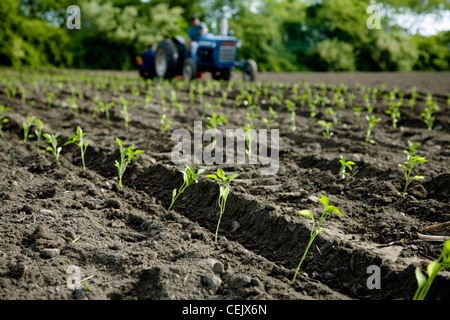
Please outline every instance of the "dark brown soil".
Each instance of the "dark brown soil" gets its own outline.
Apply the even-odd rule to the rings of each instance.
[[[346,299],[372,300],[411,299],[416,289],[414,270],[419,265],[424,272],[427,264],[439,256],[444,241],[429,241],[417,238],[423,228],[436,225],[444,226],[432,234],[449,238],[450,154],[450,108],[446,101],[450,86],[450,73],[330,73],[260,74],[258,80],[271,83],[270,95],[283,94],[282,99],[292,99],[291,86],[301,80],[300,89],[307,81],[315,93],[320,93],[319,82],[326,82],[327,96],[333,98],[332,88],[344,82],[356,96],[355,105],[364,105],[362,87],[377,88],[386,83],[385,94],[396,87],[408,98],[412,87],[417,87],[418,98],[412,111],[404,102],[397,128],[393,129],[391,119],[384,112],[388,107],[379,94],[374,113],[383,119],[373,129],[375,144],[365,143],[367,124],[364,110],[358,127],[351,106],[337,110],[340,123],[332,127],[335,136],[329,139],[322,135],[323,127],[317,124],[317,119],[332,120],[323,108],[318,106],[316,118],[309,117],[309,107],[297,104],[296,131],[292,132],[284,103],[269,103],[269,97],[260,97],[261,110],[254,127],[262,130],[271,105],[279,114],[272,127],[280,130],[280,167],[275,175],[260,175],[261,165],[194,165],[194,169],[203,168],[214,174],[219,166],[227,174],[240,173],[231,184],[231,191],[220,226],[218,243],[213,242],[218,216],[218,184],[202,176],[199,182],[190,186],[167,215],[173,189],[181,187],[183,165],[175,165],[171,158],[173,129],[184,128],[193,133],[194,121],[202,119],[203,106],[197,94],[194,104],[190,102],[189,85],[153,83],[154,98],[146,109],[144,100],[148,87],[133,73],[56,71],[24,72],[1,70],[0,104],[12,109],[3,115],[10,120],[3,125],[3,135],[0,142],[0,299],[272,299],[276,300],[301,299],[333,300]],[[79,125],[92,141],[86,152],[86,172],[82,168],[79,149],[74,145],[63,146],[58,163],[50,152],[37,153],[35,137],[24,143],[22,124],[29,116],[35,116],[45,124],[44,132],[59,133],[60,147]],[[324,208],[318,199],[323,193],[344,215],[329,215],[323,226],[328,230],[319,235],[310,249],[295,283],[290,282],[310,237],[311,221],[297,213],[302,209],[311,209],[318,218]],[[246,105],[234,106],[242,84],[235,82],[222,106],[212,111],[229,119],[221,130],[242,128],[246,123]],[[407,196],[402,195],[405,179],[399,164],[404,162],[409,140],[419,143],[418,154],[430,161],[416,167],[413,174],[426,177],[410,183]],[[128,166],[124,176],[124,190],[119,189],[114,161],[120,158],[116,138],[145,151]],[[450,271],[443,271],[435,279],[426,299],[450,299]],[[439,106],[433,130],[429,131],[421,119],[427,93],[431,93]],[[95,96],[106,102],[115,102],[109,124],[102,115],[92,118]],[[69,266],[76,266],[89,289],[68,289]],[[165,134],[161,130],[162,102],[159,87],[167,93],[166,113],[173,123]],[[342,179],[338,174],[340,155],[356,163],[351,174]],[[368,267],[380,267],[381,289],[370,289]],[[131,120],[126,130],[120,108],[120,95],[133,102],[129,108]],[[7,98],[8,80],[28,89],[24,103],[18,89],[16,96]],[[84,92],[78,99],[79,113],[71,110],[66,100],[72,96],[71,86]],[[170,110],[170,89],[175,89],[185,115]],[[206,87],[207,80],[201,80],[205,87],[204,100],[213,104],[226,88],[226,82],[211,96]],[[57,94],[50,108],[46,105],[48,91]],[[136,98],[131,89],[136,83],[141,95]]]

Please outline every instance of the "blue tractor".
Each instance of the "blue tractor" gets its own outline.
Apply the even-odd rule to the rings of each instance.
[[[256,79],[257,71],[257,65],[255,61],[251,59],[243,61],[237,61],[237,49],[241,46],[241,42],[237,38],[230,35],[215,35],[208,33],[202,36],[198,43],[198,49],[195,57],[191,57],[188,53],[184,37],[179,36],[169,39],[165,39],[158,44],[155,55],[155,63],[154,67],[155,73],[157,78],[171,79],[177,77],[182,76],[184,80],[189,81],[196,79],[201,72],[211,72],[213,80],[231,80],[232,72],[235,68],[241,68],[244,81],[252,81]]]

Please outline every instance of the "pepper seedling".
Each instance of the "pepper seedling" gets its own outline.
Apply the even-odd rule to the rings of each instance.
[[[33,137],[29,133],[30,130],[33,125],[36,118],[35,116],[27,116],[27,118],[28,122],[23,122],[24,137],[23,141],[26,142],[27,142],[30,137]]]
[[[319,201],[324,205],[324,210],[317,224],[316,224],[313,212],[309,210],[302,210],[298,212],[298,213],[311,219],[313,223],[309,241],[299,264],[292,280],[292,283],[294,283],[296,279],[297,275],[304,260],[310,247],[317,235],[326,230],[325,228],[321,228],[322,223],[323,223],[330,213],[335,213],[341,216],[343,216],[337,207],[330,205],[328,198],[321,194]]]
[[[434,124],[435,117],[434,113],[439,110],[439,106],[435,103],[433,101],[427,100],[427,106],[424,111],[424,112],[419,115],[424,118],[423,122],[427,125],[428,130],[431,131],[433,127],[433,122]]]
[[[340,159],[341,167],[338,174],[341,175],[346,176],[344,175],[348,175],[351,173],[346,172],[347,167],[351,172],[352,170],[352,165],[355,165],[356,163],[352,161],[346,161],[345,156],[344,158],[341,154]]]
[[[366,115],[366,119],[368,120],[369,124],[368,131],[367,129],[365,143],[371,142],[370,143],[374,144],[376,142],[372,139],[370,139],[370,136],[373,128],[380,120],[381,122],[381,118],[375,118],[373,115],[369,114],[371,115]]]
[[[80,148],[83,170],[86,170],[85,161],[84,156],[87,148],[91,141],[91,140],[86,141],[82,138],[87,134],[78,126],[76,130],[77,135],[73,135],[69,137],[69,140],[63,145],[75,144]]]
[[[110,109],[116,104],[113,102],[111,102],[107,104],[102,101],[98,100],[97,102],[98,106],[94,109],[92,116],[92,118],[95,118],[97,114],[97,113],[101,112],[105,114],[106,120],[108,123],[110,120]]]
[[[403,193],[403,195],[407,195],[406,191],[408,187],[412,180],[420,180],[425,178],[422,176],[415,176],[411,179],[410,177],[412,169],[418,164],[420,163],[424,163],[428,162],[424,157],[414,156],[417,152],[417,147],[418,143],[413,143],[409,141],[408,142],[409,148],[410,148],[408,152],[408,150],[404,150],[407,156],[407,161],[402,164],[398,165],[404,169],[404,171],[406,180],[405,187]],[[409,166],[409,168],[406,167]]]
[[[130,103],[130,101],[128,101],[122,96],[120,96],[120,101],[122,105],[121,114],[122,114],[124,118],[124,122],[125,128],[128,128],[128,123],[131,121],[128,114],[128,107]]]
[[[415,270],[415,274],[418,286],[415,294],[412,300],[423,300],[427,294],[435,278],[440,271],[446,269],[450,268],[450,240],[446,240],[443,245],[443,249],[438,259],[434,260],[432,263],[428,264],[427,268],[428,280],[422,272],[418,266]]]
[[[62,147],[58,147],[58,144],[57,139],[59,136],[59,134],[52,134],[44,133],[43,136],[47,139],[50,144],[51,145],[46,148],[46,151],[52,152],[57,162],[59,161],[59,156],[62,149]]]
[[[191,165],[190,164],[186,165],[185,170],[180,172],[183,174],[183,182],[182,186],[178,189],[177,193],[177,189],[174,189],[172,193],[172,200],[171,204],[167,210],[167,213],[169,213],[172,207],[177,199],[193,182],[198,183],[198,179],[205,171],[205,169],[199,169],[196,174],[195,174],[193,169]]]
[[[278,116],[277,112],[272,109],[274,108],[270,107],[269,108],[269,116],[267,118],[263,118],[263,120],[266,124],[267,130],[270,131],[271,125]]]
[[[0,137],[3,137],[3,133],[2,130],[3,124],[9,122],[9,119],[4,117],[3,114],[4,113],[8,111],[11,111],[12,109],[8,107],[3,106],[5,105],[0,105]]]
[[[137,155],[143,153],[143,150],[140,150],[130,146],[131,147],[123,147],[123,142],[117,137],[116,136],[116,141],[119,146],[120,154],[120,162],[116,160],[115,161],[115,165],[118,169],[119,183],[119,187],[121,191],[123,189],[122,180],[123,175],[128,165],[129,164],[130,164],[132,160],[137,159]]]
[[[167,131],[172,123],[172,121],[168,118],[166,114],[164,114],[160,116],[161,130],[164,134]]]
[[[333,127],[333,124],[331,122],[327,122],[323,120],[318,120],[317,123],[325,128],[325,131],[321,133],[325,136],[325,137],[330,138],[335,134],[329,130]]]
[[[230,190],[229,186],[232,180],[239,176],[239,174],[234,174],[226,176],[221,168],[217,168],[217,174],[210,174],[205,177],[215,179],[219,186],[219,193],[218,204],[220,208],[220,213],[216,230],[215,237],[215,242],[217,242],[218,231],[222,216],[225,210],[226,202],[227,198],[229,194]]]
[[[35,128],[35,133],[37,140],[36,148],[38,153],[45,152],[40,149],[40,143],[42,138],[43,122],[37,119],[35,119],[35,122],[38,128],[36,130]]]

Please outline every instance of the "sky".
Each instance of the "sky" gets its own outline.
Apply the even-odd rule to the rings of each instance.
[[[424,36],[428,36],[433,35],[441,31],[446,31],[450,30],[450,12],[448,11],[443,14],[443,17],[439,18],[432,14],[426,15],[422,21],[417,22],[415,17],[407,14],[398,16],[397,22],[400,25],[407,28],[411,28],[411,33],[416,33],[417,31]]]

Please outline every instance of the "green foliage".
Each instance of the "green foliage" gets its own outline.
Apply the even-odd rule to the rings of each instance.
[[[160,116],[161,130],[164,134],[167,131],[172,123],[172,121],[168,118],[166,114],[164,114]]]
[[[112,69],[133,69],[133,58],[147,47],[149,43],[156,43],[166,37],[171,37],[181,33],[179,21],[183,10],[179,7],[169,8],[166,3],[155,4],[151,3],[142,3],[134,1],[125,1],[121,4],[96,0],[83,1],[82,8],[82,28],[73,33],[74,45],[73,51],[75,55],[74,66],[81,68]]]
[[[36,118],[35,116],[27,116],[27,122],[23,122],[23,126],[24,136],[23,141],[25,142],[29,141],[28,140],[32,135],[29,134],[30,130],[34,123]]]
[[[270,131],[271,125],[275,120],[278,116],[277,112],[272,109],[274,108],[270,107],[269,108],[269,116],[267,118],[263,118],[263,120],[266,124],[267,130]]]
[[[409,35],[406,30],[396,26],[395,15],[382,15],[381,30],[371,30],[365,25],[369,15],[366,11],[371,2],[367,0],[327,0],[317,1],[267,0],[256,1],[242,0],[222,0],[218,1],[202,0],[145,1],[135,0],[83,0],[75,2],[68,0],[1,0],[0,5],[0,43],[0,65],[17,67],[28,66],[35,67],[50,66],[92,69],[135,69],[135,58],[151,43],[155,44],[164,38],[169,38],[177,35],[186,36],[190,15],[197,14],[207,23],[211,32],[218,33],[221,8],[226,5],[232,14],[229,24],[234,33],[243,43],[238,52],[239,58],[251,58],[258,62],[258,68],[262,71],[284,71],[309,70],[350,71],[354,70],[371,71],[450,70],[450,56],[447,46],[450,40],[450,31],[445,31],[433,36]],[[434,1],[390,0],[383,4],[387,11],[412,14],[414,23],[427,13],[442,15],[450,6],[448,2]],[[65,28],[67,7],[73,3],[81,7],[81,29],[69,30]]]
[[[417,152],[417,147],[418,143],[413,143],[409,141],[408,140],[409,150],[404,150],[404,151],[407,156],[407,161],[402,164],[398,165],[404,169],[404,172],[406,181],[403,193],[403,195],[407,195],[406,191],[408,187],[412,180],[420,180],[425,178],[422,176],[415,176],[412,178],[410,177],[412,169],[417,165],[417,164],[429,162],[424,157],[414,156]]]
[[[419,267],[416,268],[415,273],[416,278],[418,285],[417,290],[412,300],[424,300],[435,278],[440,271],[450,268],[450,240],[446,240],[443,245],[442,251],[438,259],[434,260],[432,263],[428,264],[427,269],[428,278],[423,274]]]
[[[64,145],[64,146],[70,144],[75,144],[80,148],[81,156],[82,160],[83,170],[86,170],[85,161],[85,160],[84,156],[87,148],[91,141],[91,140],[86,141],[83,139],[86,134],[82,129],[78,126],[76,130],[77,135],[73,135],[69,137],[69,139]]]
[[[61,135],[59,134],[52,134],[44,133],[43,135],[48,141],[50,145],[46,149],[46,151],[48,151],[52,153],[54,157],[57,162],[59,161],[59,157],[61,150],[62,152],[62,147],[58,147],[58,143],[57,138]]]
[[[325,121],[326,120],[318,120],[317,123],[325,128],[325,131],[323,133],[324,136],[328,138],[330,138],[335,134],[329,130],[333,127],[333,123]]]
[[[118,169],[119,185],[120,190],[122,190],[123,189],[122,178],[128,165],[132,162],[131,161],[138,158],[137,155],[143,153],[143,150],[140,150],[130,146],[129,147],[125,147],[124,148],[123,143],[120,139],[116,137],[116,141],[119,146],[120,156],[120,162],[116,160],[115,161],[115,165]]]
[[[372,139],[370,139],[371,133],[374,126],[380,121],[381,121],[381,118],[377,118],[370,114],[371,115],[366,115],[366,119],[368,120],[369,124],[369,126],[366,132],[366,134],[365,143],[371,142],[370,143],[374,144],[376,142]]]
[[[42,131],[44,127],[43,124],[43,122],[38,119],[35,119],[35,124],[37,125],[37,129],[34,130],[37,141],[36,145],[37,151],[38,153],[43,152],[40,148],[40,144],[42,137]]]
[[[302,215],[311,219],[313,223],[309,241],[299,264],[292,280],[292,283],[294,283],[296,279],[298,273],[305,258],[310,247],[317,235],[326,230],[325,228],[321,228],[322,223],[323,223],[330,213],[335,213],[341,216],[343,216],[337,207],[329,205],[329,199],[323,195],[321,195],[319,200],[324,205],[324,210],[318,222],[316,223],[313,212],[309,210],[302,210],[298,212]]]
[[[11,108],[7,107],[3,106],[5,105],[0,105],[0,137],[3,137],[3,133],[2,130],[3,124],[9,122],[9,119],[4,117],[4,113],[11,110]]]
[[[210,174],[205,177],[214,179],[219,185],[219,193],[218,204],[220,208],[220,213],[218,222],[215,235],[215,242],[217,242],[217,237],[221,219],[224,212],[228,195],[229,195],[230,189],[229,184],[230,186],[231,181],[239,176],[239,174],[234,174],[226,176],[224,172],[221,168],[217,168],[217,174]]]
[[[174,189],[172,193],[172,200],[171,204],[167,210],[167,212],[170,212],[170,210],[179,196],[193,183],[198,183],[198,178],[206,171],[203,169],[199,169],[196,174],[190,164],[186,165],[185,170],[180,172],[183,174],[183,182],[182,186],[178,189],[177,193],[177,189]]]
[[[420,114],[423,119],[424,123],[426,124],[429,131],[431,131],[434,123],[435,117],[434,113],[440,109],[438,105],[433,101],[433,98],[431,94],[428,94],[426,100],[427,107],[425,108],[424,112]]]
[[[347,173],[346,170],[346,169],[350,169],[348,170],[352,171],[352,165],[355,165],[356,163],[352,161],[347,161],[341,154],[340,159],[341,167],[338,174],[341,175],[349,175],[348,171]]]

